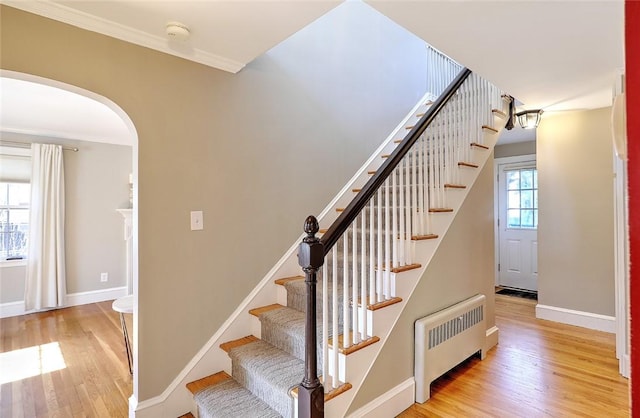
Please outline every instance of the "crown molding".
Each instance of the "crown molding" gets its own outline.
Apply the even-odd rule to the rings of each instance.
[[[88,14],[69,7],[45,0],[30,0],[26,1],[12,0],[0,0],[0,4],[2,4],[81,28],[87,30],[105,35],[148,48],[235,74],[243,68],[246,64],[198,49],[194,49],[187,52],[176,51],[170,48],[167,40],[163,38],[105,19]]]

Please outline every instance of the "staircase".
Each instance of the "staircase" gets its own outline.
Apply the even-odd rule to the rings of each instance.
[[[387,140],[320,217],[320,224],[329,227],[318,231],[314,218],[307,222],[308,239],[314,239],[319,232],[325,258],[319,273],[316,314],[307,318],[307,285],[295,262],[296,252],[294,248],[285,256],[226,324],[210,341],[183,380],[194,401],[192,409],[200,417],[297,417],[298,386],[305,375],[305,358],[316,358],[324,390],[324,414],[329,417],[343,417],[416,285],[488,157],[506,120],[507,102],[497,89],[468,70],[462,70],[448,87],[429,86],[436,95],[427,95]],[[311,353],[305,337],[305,329],[317,316],[317,345]],[[440,73],[457,73],[458,67],[438,56]],[[220,369],[213,375],[190,381],[191,376]]]

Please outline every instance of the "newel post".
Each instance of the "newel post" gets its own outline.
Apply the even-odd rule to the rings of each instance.
[[[324,389],[318,378],[317,367],[317,353],[316,296],[317,272],[324,262],[324,247],[322,243],[315,235],[320,228],[316,217],[310,216],[305,219],[304,230],[307,235],[299,246],[298,257],[299,264],[305,273],[306,293],[305,351],[305,376],[298,388],[298,418],[324,418]]]

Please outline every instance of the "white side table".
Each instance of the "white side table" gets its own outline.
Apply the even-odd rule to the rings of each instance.
[[[123,314],[133,314],[133,310],[134,300],[133,295],[129,295],[115,300],[112,304],[112,309],[115,311],[120,313],[121,329],[122,327],[124,341],[126,350],[129,370],[132,375],[132,354],[130,338],[128,332],[125,319]]]

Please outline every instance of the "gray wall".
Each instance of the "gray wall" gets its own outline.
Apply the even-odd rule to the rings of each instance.
[[[66,142],[80,148],[79,152],[64,151],[65,185],[65,245],[67,294],[99,290],[126,285],[125,266],[125,244],[123,232],[124,219],[115,209],[129,206],[128,178],[132,165],[132,148],[127,146],[84,142]],[[22,301],[24,297],[24,286],[25,266],[3,267],[0,271],[0,303]],[[109,272],[109,282],[100,282],[100,272]]]
[[[487,330],[495,325],[494,302],[494,272],[493,161],[490,157],[480,174],[426,270],[414,293],[405,308],[351,406],[351,413],[414,375],[414,322],[418,319],[479,293],[487,297]]]
[[[539,304],[611,316],[615,315],[614,284],[614,251],[613,170],[612,143],[610,125],[610,107],[588,111],[563,112],[556,115],[545,115],[538,129],[537,146],[537,161],[539,184],[539,223],[538,234]]]
[[[345,3],[282,43],[235,75],[2,6],[0,33],[3,68],[60,80],[100,94],[116,102],[131,117],[138,134],[138,204],[139,230],[138,313],[134,318],[138,379],[134,379],[134,392],[139,402],[160,394],[302,232],[303,219],[310,213],[318,214],[425,92],[425,44],[362,3]],[[190,210],[204,211],[204,231],[189,231]]]
[[[508,144],[497,145],[494,149],[494,157],[497,158],[525,155],[536,155],[536,141],[526,141],[524,142],[519,142]]]

